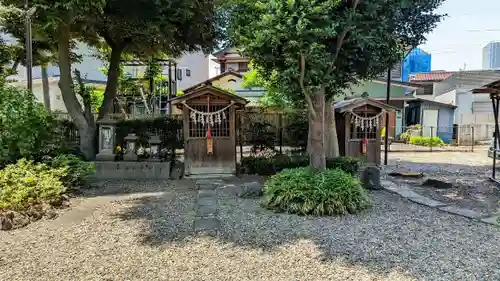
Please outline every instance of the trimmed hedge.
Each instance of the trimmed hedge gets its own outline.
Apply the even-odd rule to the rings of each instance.
[[[287,169],[271,177],[265,184],[263,206],[277,212],[286,212],[301,215],[313,215],[317,216],[328,215],[342,215],[350,213],[356,213],[370,206],[371,204],[366,192],[361,185],[358,179],[347,173],[339,169],[331,169],[321,172],[312,171],[306,167],[292,169]]]
[[[428,146],[428,147],[433,146],[433,147],[440,146],[444,146],[445,144],[443,140],[436,136],[437,137],[431,137],[415,136],[411,136],[409,140],[409,143],[413,145]]]
[[[309,156],[290,156],[279,154],[272,157],[259,157],[251,156],[242,158],[241,166],[243,170],[242,172],[246,174],[254,174],[267,176],[268,175],[273,175],[285,169],[304,167],[309,166]],[[344,156],[336,157],[335,158],[327,159],[326,163],[327,169],[339,169],[351,175],[355,175],[358,173],[361,163],[361,159],[353,157]]]

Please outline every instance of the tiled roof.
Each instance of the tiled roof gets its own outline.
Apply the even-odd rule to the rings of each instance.
[[[414,82],[418,81],[422,82],[429,81],[440,81],[444,80],[448,78],[454,74],[454,72],[430,72],[426,73],[418,73],[411,75],[410,76],[410,82]]]

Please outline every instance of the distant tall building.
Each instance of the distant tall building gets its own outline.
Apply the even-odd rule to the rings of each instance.
[[[500,69],[500,42],[496,41],[498,42],[491,42],[484,47],[483,50],[483,59],[482,68],[485,69]]]
[[[431,72],[431,54],[424,51],[419,48],[415,48],[410,52],[404,60],[400,62],[395,65],[391,72],[391,80],[395,80],[399,81],[408,82],[411,73]],[[386,72],[382,77],[387,78]]]
[[[401,74],[402,81],[408,82],[410,73],[414,73],[431,72],[431,54],[426,52],[419,48],[414,48],[403,61],[402,66],[402,76]]]

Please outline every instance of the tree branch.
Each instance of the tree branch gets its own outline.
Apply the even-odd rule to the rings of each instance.
[[[337,38],[336,44],[336,48],[332,62],[329,68],[327,73],[329,73],[335,69],[335,64],[336,60],[338,57],[343,43],[349,29],[347,26],[345,29],[341,31]],[[360,1],[361,0],[350,0],[352,5],[351,5],[353,12],[357,7]]]
[[[308,91],[306,89],[304,84],[305,70],[305,58],[303,54],[301,54],[300,57],[300,69],[299,84],[304,94],[307,104],[308,104],[309,112],[310,113],[312,118],[315,119],[316,115],[312,101]]]

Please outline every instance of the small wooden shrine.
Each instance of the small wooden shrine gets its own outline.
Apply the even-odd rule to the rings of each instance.
[[[381,153],[381,129],[385,126],[382,123],[383,115],[388,112],[392,112],[397,111],[397,108],[391,106],[373,99],[367,98],[355,98],[336,102],[334,106],[337,134],[338,135],[340,155],[345,156],[350,156],[363,158],[370,164],[380,165]]]
[[[205,174],[226,174],[235,173],[236,167],[236,143],[235,112],[244,108],[248,101],[243,98],[208,84],[206,84],[186,92],[182,95],[171,100],[171,103],[183,111],[183,119],[185,147],[184,155],[185,171],[186,175]]]

